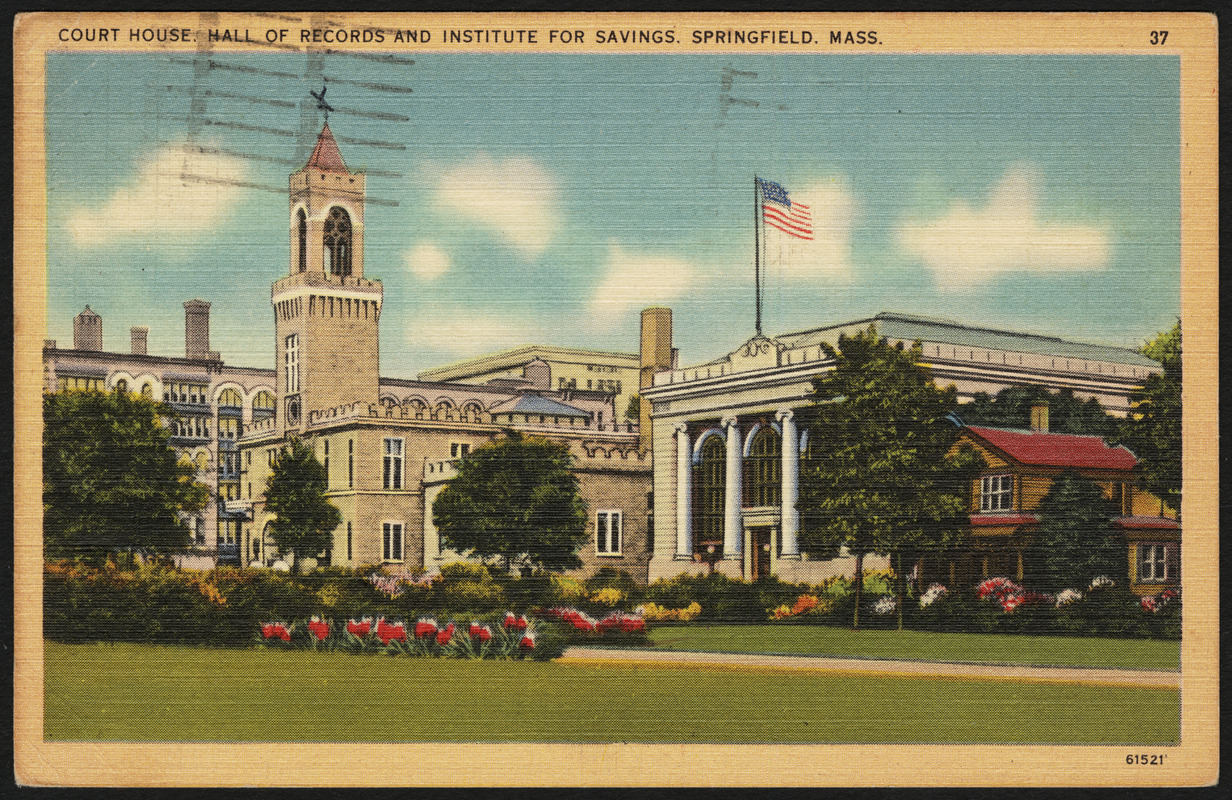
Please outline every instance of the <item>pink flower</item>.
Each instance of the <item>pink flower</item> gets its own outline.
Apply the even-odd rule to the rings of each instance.
[[[389,624],[383,618],[377,622],[376,631],[377,635],[381,640],[383,645],[387,645],[392,641],[407,642],[405,627],[403,623]]]
[[[438,633],[438,626],[434,618],[421,618],[414,627],[414,637],[420,639],[432,636]]]
[[[358,621],[349,619],[345,629],[352,634],[361,637],[367,636],[371,630],[373,621],[372,618],[366,617]]]
[[[1144,612],[1153,613],[1157,612],[1158,608],[1158,605],[1155,598],[1150,596],[1145,596],[1141,598],[1141,607]]]
[[[319,641],[323,641],[328,637],[329,631],[329,627],[328,623],[315,616],[308,622],[308,629]]]
[[[450,622],[436,637],[436,641],[438,645],[443,646],[449,643],[455,630],[455,626],[453,622]]]

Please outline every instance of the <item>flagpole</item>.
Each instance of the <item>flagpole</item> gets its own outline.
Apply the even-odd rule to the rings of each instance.
[[[760,201],[758,178],[754,175],[754,214],[755,256],[755,327],[756,333],[759,337],[762,331],[761,320],[760,269],[760,243],[759,234],[760,216],[759,199]]]

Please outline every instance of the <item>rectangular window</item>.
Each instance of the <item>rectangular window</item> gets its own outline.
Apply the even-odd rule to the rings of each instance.
[[[598,554],[609,555],[620,555],[622,546],[622,512],[618,510],[600,511],[596,513],[596,546]]]
[[[354,440],[348,440],[348,488],[353,488],[354,482]],[[350,557],[348,554],[348,560]]]
[[[450,445],[450,457],[454,459],[465,457],[469,452],[469,443],[452,442]]]
[[[402,438],[385,438],[383,442],[383,488],[388,489],[402,489],[403,442]]]
[[[290,334],[285,341],[285,371],[286,393],[290,394],[298,392],[300,387],[298,334]]]
[[[1140,582],[1164,582],[1169,580],[1169,544],[1154,544],[1140,543],[1138,547],[1138,578]]]
[[[1013,487],[1013,475],[994,475],[981,477],[981,499],[980,510],[985,512],[990,511],[1007,511],[1012,509]]]
[[[403,527],[401,523],[383,523],[383,561],[403,561],[402,546],[402,537]]]

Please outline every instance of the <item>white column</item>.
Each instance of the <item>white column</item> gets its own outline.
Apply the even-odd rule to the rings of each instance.
[[[741,472],[743,452],[741,436],[735,416],[722,419],[721,425],[725,428],[726,444],[725,509],[724,520],[724,545],[723,556],[724,560],[741,558],[743,547],[743,529],[741,517],[742,498]]]
[[[782,496],[780,537],[781,545],[781,559],[799,559],[799,552],[797,536],[799,528],[799,512],[796,506],[798,498],[799,452],[797,431],[792,410],[786,409],[777,412],[776,417],[780,424],[781,432],[781,492]]]
[[[691,481],[692,471],[692,454],[690,438],[685,424],[680,424],[675,427],[677,452],[676,467],[676,548],[675,558],[683,560],[692,560],[692,533],[691,529],[692,515],[691,503],[692,497]]]

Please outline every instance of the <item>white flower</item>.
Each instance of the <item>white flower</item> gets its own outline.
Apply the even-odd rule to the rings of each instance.
[[[944,586],[938,583],[934,583],[928,587],[927,591],[920,597],[919,604],[921,608],[927,607],[937,600],[947,595],[948,591]]]
[[[892,596],[887,595],[881,597],[873,606],[872,611],[879,615],[886,615],[891,613],[896,609],[897,605],[896,599]]]
[[[1083,596],[1082,593],[1074,589],[1065,589],[1056,596],[1055,604],[1058,608],[1081,600]]]
[[[1101,575],[1093,579],[1088,589],[1091,589],[1109,587],[1115,586],[1115,582],[1109,577]]]

